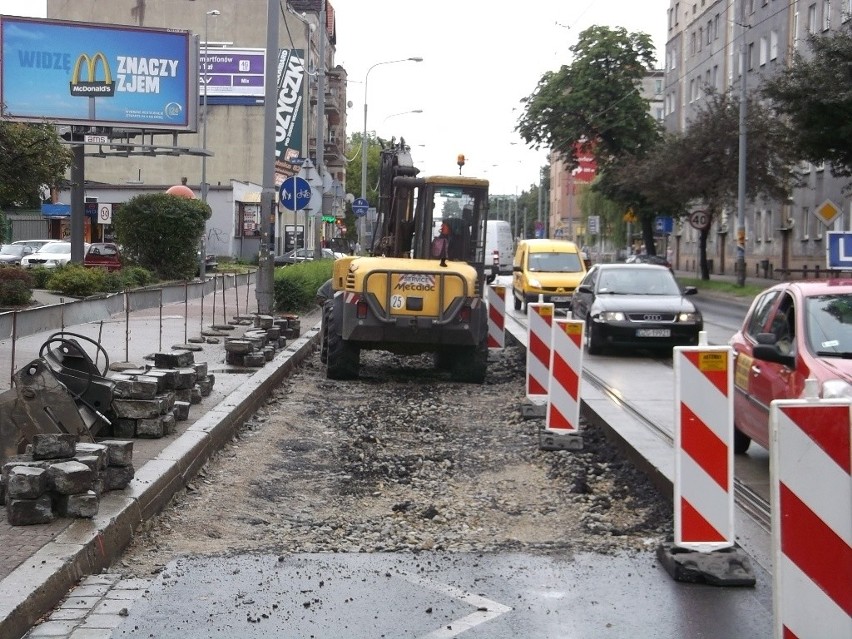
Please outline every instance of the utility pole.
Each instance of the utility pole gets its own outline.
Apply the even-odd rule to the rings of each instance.
[[[318,210],[313,211],[314,235],[314,255],[317,260],[322,257],[321,235],[322,223],[322,217],[324,213],[325,191],[324,160],[324,139],[325,135],[324,124],[325,118],[324,114],[325,104],[325,67],[326,17],[326,3],[322,2],[319,14],[318,37],[318,62],[316,66],[317,80],[317,110],[316,133],[316,167],[320,184],[320,194]]]
[[[745,283],[745,215],[746,181],[747,127],[746,125],[747,109],[747,94],[746,81],[748,62],[748,46],[746,40],[747,25],[746,20],[745,0],[741,0],[742,13],[741,18],[741,76],[739,113],[738,178],[737,223],[736,269],[737,275],[736,281],[738,286],[743,287]]]

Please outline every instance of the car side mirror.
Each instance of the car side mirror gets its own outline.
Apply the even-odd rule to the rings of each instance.
[[[795,356],[781,352],[776,342],[777,338],[773,333],[760,333],[756,335],[757,344],[753,347],[753,355],[756,359],[779,364],[791,369],[795,369]]]
[[[23,248],[23,254],[28,255],[34,252],[32,248],[28,246]]]
[[[588,294],[592,294],[593,290],[591,286],[587,284],[581,284],[576,290],[579,292]]]
[[[683,295],[685,296],[694,295],[698,293],[697,287],[693,286],[686,286],[683,290]]]

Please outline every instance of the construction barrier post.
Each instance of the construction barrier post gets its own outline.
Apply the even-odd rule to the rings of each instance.
[[[527,402],[521,406],[521,410],[523,418],[536,418],[545,417],[547,399],[552,336],[552,325],[554,314],[554,303],[531,303],[527,305],[528,323],[528,338],[526,384],[526,394]]]
[[[556,319],[553,322],[551,352],[549,372],[547,412],[544,430],[540,434],[540,448],[547,450],[583,450],[583,437],[579,434],[580,424],[580,383],[583,367],[583,349],[584,321]]]
[[[674,494],[674,544],[661,544],[657,556],[675,580],[696,583],[709,583],[715,585],[752,586],[756,582],[750,560],[735,544],[734,534],[733,385],[733,350],[728,346],[706,346],[706,333],[702,333],[698,347],[674,347],[675,406],[674,437],[675,471]]]
[[[776,639],[847,639],[852,636],[852,404],[846,399],[817,399],[817,380],[807,380],[806,399],[773,401],[770,408],[772,514],[774,626]]]
[[[505,347],[505,312],[506,314],[505,301],[506,287],[501,285],[488,285],[487,290],[488,316],[488,348],[492,348],[501,349]]]

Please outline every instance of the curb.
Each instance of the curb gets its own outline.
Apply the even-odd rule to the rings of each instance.
[[[157,456],[139,469],[127,490],[106,494],[101,500],[98,514],[92,520],[78,519],[0,582],[0,637],[22,637],[46,614],[85,576],[97,573],[110,565],[129,543],[137,526],[162,510],[172,497],[183,488],[208,459],[226,443],[237,429],[265,402],[270,390],[288,376],[294,368],[313,352],[320,338],[320,325],[316,325],[278,354],[269,365],[259,370],[242,385],[201,417]]]

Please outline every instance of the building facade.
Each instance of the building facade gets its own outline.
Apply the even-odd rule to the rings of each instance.
[[[137,154],[97,156],[98,148],[86,147],[86,200],[115,206],[140,193],[164,191],[170,186],[184,182],[200,197],[205,197],[214,212],[207,226],[207,252],[251,260],[258,252],[261,234],[260,197],[263,182],[265,110],[263,88],[245,92],[222,89],[215,81],[215,60],[233,55],[266,54],[267,0],[241,0],[237,3],[214,0],[92,0],[85,3],[73,0],[47,0],[47,19],[184,30],[197,34],[199,45],[199,132],[178,135],[176,146],[208,150],[206,160],[197,154]],[[278,49],[300,55],[303,65],[299,136],[292,144],[302,163],[299,175],[310,182],[314,195],[307,210],[292,212],[277,206],[274,253],[283,253],[295,241],[312,246],[317,239],[331,236],[335,229],[331,217],[343,215],[343,186],[345,182],[346,70],[335,65],[336,25],[333,6],[326,0],[299,0],[281,4]],[[276,162],[276,186],[298,169],[298,163],[285,170]],[[63,191],[59,201],[69,202],[70,193]],[[318,155],[324,170],[317,172]],[[265,60],[265,64],[277,64],[278,60]]]

